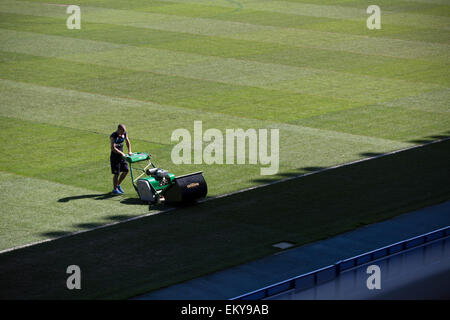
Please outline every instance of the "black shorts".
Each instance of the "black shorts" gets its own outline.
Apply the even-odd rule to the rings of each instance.
[[[112,174],[117,175],[121,172],[127,172],[129,171],[128,164],[125,160],[124,158],[120,157],[111,156],[110,158],[111,170]]]

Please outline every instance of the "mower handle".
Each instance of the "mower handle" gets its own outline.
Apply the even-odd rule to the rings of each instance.
[[[127,162],[131,164],[132,163],[149,160],[151,159],[151,155],[147,153],[143,152],[136,152],[138,153],[133,153],[130,155],[126,154],[128,155],[123,156],[123,157]]]

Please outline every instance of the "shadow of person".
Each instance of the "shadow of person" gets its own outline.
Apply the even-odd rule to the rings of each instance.
[[[82,195],[67,197],[59,199],[58,202],[68,202],[74,200],[86,199],[93,198],[96,200],[102,200],[109,199],[116,196],[111,193],[107,193],[105,194],[94,194]]]

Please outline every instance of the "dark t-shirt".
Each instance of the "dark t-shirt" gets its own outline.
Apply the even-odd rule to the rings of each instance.
[[[110,138],[113,138],[117,149],[123,152],[123,146],[124,142],[127,137],[126,131],[124,134],[124,137],[120,137],[116,131],[110,135]],[[111,156],[121,158],[121,155],[111,151]]]

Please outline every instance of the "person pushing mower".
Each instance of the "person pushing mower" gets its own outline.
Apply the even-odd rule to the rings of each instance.
[[[125,142],[127,146],[129,155],[132,154],[130,141],[127,135],[126,128],[124,124],[119,124],[117,130],[110,135],[111,152],[110,157],[111,171],[113,175],[113,189],[112,194],[117,195],[123,194],[124,190],[122,189],[121,184],[127,175],[129,171],[128,165],[124,158],[126,156],[123,150],[123,143]]]
[[[116,131],[112,133],[110,137],[111,151],[110,157],[112,174],[114,175],[112,195],[119,195],[125,193],[120,185],[130,171],[131,182],[141,201],[151,205],[165,203],[174,205],[190,203],[194,203],[201,199],[205,198],[207,194],[207,185],[205,180],[201,171],[178,176],[163,169],[156,167],[152,160],[152,156],[145,152],[138,152],[132,153],[131,148],[131,144],[127,135],[125,125],[119,124]],[[124,142],[127,144],[128,154],[123,153],[123,146]]]

